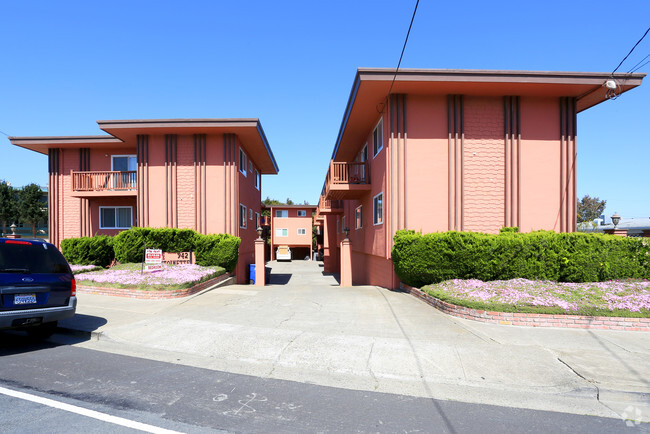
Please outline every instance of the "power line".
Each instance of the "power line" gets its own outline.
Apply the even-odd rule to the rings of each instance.
[[[646,64],[649,63],[647,62],[640,66],[639,65],[643,62],[649,57],[650,57],[650,54],[648,54],[629,70],[628,73],[632,73],[636,71]]]
[[[618,70],[623,63],[640,43],[650,31],[650,27],[649,27],[644,34],[637,42],[623,59],[618,65],[612,72],[612,75]]]
[[[417,0],[414,9],[410,23],[400,56],[390,87],[388,93],[386,97],[386,101],[387,101],[391,93],[398,72],[400,67],[407,44],[412,26],[415,18],[419,3],[419,0]],[[387,102],[383,102],[379,104],[383,104],[382,109],[377,111],[381,113]]]
[[[8,137],[11,137],[9,135],[0,130],[0,133]]]

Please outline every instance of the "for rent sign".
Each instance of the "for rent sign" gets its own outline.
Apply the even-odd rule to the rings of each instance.
[[[144,271],[148,271],[161,270],[163,267],[162,263],[163,257],[163,253],[161,249],[145,249]]]

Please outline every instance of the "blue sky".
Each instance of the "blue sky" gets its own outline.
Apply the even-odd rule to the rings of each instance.
[[[415,1],[356,0],[317,2],[295,1],[120,1],[63,1],[0,2],[0,99],[0,131],[12,136],[101,134],[95,120],[110,119],[259,117],[280,168],[279,176],[264,176],[262,196],[316,204],[357,67],[396,67]],[[408,68],[541,70],[611,72],[650,25],[650,1],[629,3],[622,9],[608,1],[582,1],[506,2],[421,0],[401,67]],[[615,100],[604,103],[578,115],[578,197],[588,194],[607,200],[606,215],[617,212],[624,217],[650,217],[649,171],[650,163],[650,79],[645,84]],[[47,157],[12,146],[4,135],[0,134],[0,178],[19,186],[33,182],[47,184]],[[619,69],[625,73],[650,52],[649,35]],[[649,63],[638,72],[650,72]]]

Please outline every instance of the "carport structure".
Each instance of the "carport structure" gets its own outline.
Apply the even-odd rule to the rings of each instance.
[[[280,246],[288,246],[292,252],[292,259],[301,259],[307,256],[313,258],[312,236],[313,220],[313,216],[317,208],[317,205],[274,205],[267,208],[271,214],[271,229],[270,234],[271,260],[276,259],[276,249]]]

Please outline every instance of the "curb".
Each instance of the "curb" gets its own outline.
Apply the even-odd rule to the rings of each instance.
[[[204,290],[233,277],[231,273],[226,273],[217,277],[188,288],[168,291],[162,290],[143,290],[127,288],[112,288],[77,285],[77,291],[80,293],[125,297],[131,298],[156,300],[171,299],[187,297],[198,293]]]
[[[400,288],[444,313],[453,316],[475,321],[503,325],[538,327],[571,328],[576,329],[591,329],[650,332],[650,318],[611,317],[595,316],[541,314],[502,312],[479,310],[460,306],[440,300],[423,292],[419,289],[400,283]]]

